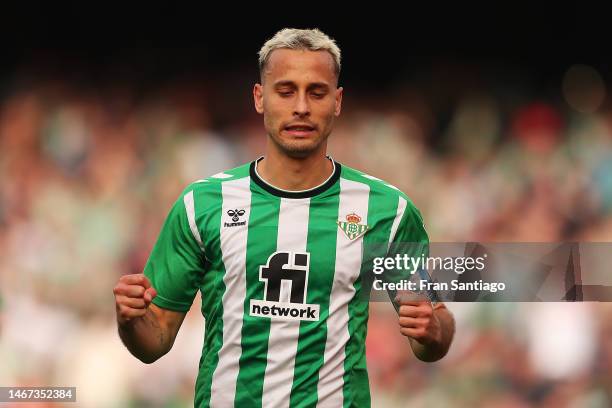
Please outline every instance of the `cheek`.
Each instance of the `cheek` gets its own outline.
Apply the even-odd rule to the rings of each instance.
[[[274,104],[273,104],[268,101],[264,101],[263,103],[263,107],[264,119],[267,123],[271,121],[276,115],[274,107]]]
[[[275,98],[270,99],[272,100],[267,100],[263,105],[264,109],[264,113],[272,119],[278,118],[286,112],[287,108],[284,107],[282,103],[281,103]]]
[[[332,123],[335,118],[335,104],[331,103],[333,104],[327,104],[323,107],[321,107],[321,109],[318,115],[321,119],[322,120],[328,123]]]
[[[335,112],[335,99],[331,98],[320,104],[319,110],[321,113],[322,117],[333,117]]]
[[[264,105],[264,125],[268,131],[276,133],[280,124],[283,120],[284,114],[282,108],[281,110],[277,104],[269,103]]]

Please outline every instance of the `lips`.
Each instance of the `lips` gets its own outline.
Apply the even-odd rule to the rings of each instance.
[[[291,124],[284,127],[284,131],[294,136],[307,136],[313,132],[314,132],[315,128],[314,126],[307,124],[303,124],[299,123],[301,124]]]

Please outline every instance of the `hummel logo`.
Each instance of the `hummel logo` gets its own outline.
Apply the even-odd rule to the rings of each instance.
[[[228,209],[227,214],[232,217],[232,221],[234,222],[238,222],[239,221],[239,217],[245,214],[245,210],[243,209],[239,210],[229,210]]]
[[[243,209],[237,210],[239,209],[234,209],[236,210],[228,210],[227,212],[228,216],[232,217],[232,221],[231,223],[225,222],[223,226],[228,227],[241,226],[246,224],[246,221],[239,221],[239,217],[243,216],[245,214],[245,210]]]

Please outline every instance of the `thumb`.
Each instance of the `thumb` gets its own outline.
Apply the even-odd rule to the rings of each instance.
[[[153,287],[148,287],[150,288],[147,288],[144,294],[144,299],[147,304],[147,305],[157,296],[157,292],[156,291]]]

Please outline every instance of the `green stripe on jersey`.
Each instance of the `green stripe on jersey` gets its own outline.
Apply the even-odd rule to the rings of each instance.
[[[302,321],[300,327],[298,349],[293,376],[293,383],[290,400],[290,407],[315,406],[317,401],[317,386],[319,378],[319,371],[323,363],[327,330],[326,322],[329,311],[329,300],[334,274],[331,269],[335,263],[336,236],[338,227],[336,223],[338,219],[339,187],[337,183],[321,197],[315,197],[311,199],[310,204],[307,251],[310,255],[310,269],[307,298],[307,304],[320,304],[320,320],[315,322],[307,321]]]
[[[201,289],[202,299],[202,313],[205,319],[205,336],[196,385],[195,407],[210,406],[211,387],[212,377],[218,362],[218,353],[223,343],[223,306],[221,300],[226,288],[222,278],[226,273],[222,258],[220,243],[217,238],[216,240],[209,240],[205,248],[206,254],[210,264],[209,268],[205,275]],[[217,198],[221,195],[221,182],[202,184],[195,192],[196,213],[200,212],[205,215],[201,225],[207,225],[204,236],[208,237],[212,236],[212,231],[219,231],[222,216],[220,203]]]
[[[247,246],[246,274],[247,292],[244,301],[244,314],[241,345],[242,351],[239,363],[240,369],[236,385],[236,397],[234,406],[239,407],[261,406],[263,383],[268,353],[268,339],[270,328],[270,319],[249,316],[251,299],[264,299],[264,283],[259,280],[259,267],[266,264],[270,255],[276,251],[277,243],[278,219],[280,203],[280,198],[269,196],[251,181],[251,188],[252,194]]]
[[[370,406],[370,400],[369,385],[366,362],[365,344],[366,340],[369,304],[363,300],[368,298],[362,294],[362,290],[370,290],[370,288],[362,288],[362,280],[358,279],[354,284],[356,293],[349,305],[349,340],[346,346],[346,351],[344,383],[344,407],[361,407]],[[368,199],[368,225],[378,226],[363,236],[364,247],[369,248],[376,247],[381,243],[388,242],[392,224],[395,218],[398,200],[396,193],[389,197],[390,188],[378,181],[367,179],[346,167],[341,177],[354,181],[367,184],[370,188],[370,193]],[[362,267],[361,274],[366,273],[368,267],[372,263],[368,260],[362,260]],[[375,256],[368,252],[369,257]]]

